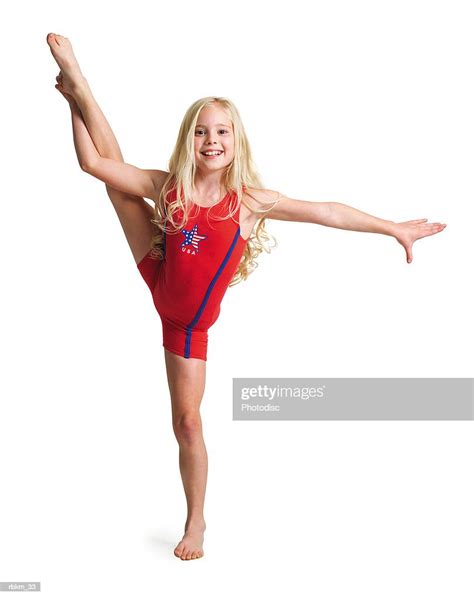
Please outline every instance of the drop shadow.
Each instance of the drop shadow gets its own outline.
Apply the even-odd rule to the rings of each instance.
[[[178,542],[177,535],[169,530],[155,530],[148,532],[145,536],[145,541],[147,546],[155,552],[162,554],[166,553],[168,555],[172,556],[173,551]]]

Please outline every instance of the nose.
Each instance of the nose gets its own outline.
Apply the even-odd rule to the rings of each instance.
[[[214,139],[214,133],[210,131],[209,131],[206,137],[206,143],[217,143]]]

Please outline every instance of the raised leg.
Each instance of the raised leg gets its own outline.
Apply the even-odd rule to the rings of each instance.
[[[107,158],[124,161],[119,145],[109,124],[94,97],[87,81],[83,75],[73,51],[70,41],[65,37],[55,34],[48,34],[47,41],[53,56],[61,70],[57,78],[57,87],[68,101],[71,108],[73,129],[75,138],[88,134],[100,155]],[[144,198],[127,194],[106,186],[107,192],[118,217],[135,260],[137,264],[149,250],[154,229],[150,220],[154,215],[154,211]]]
[[[200,407],[205,387],[206,361],[197,359],[187,359],[165,350],[165,359],[172,406],[172,415],[173,429],[179,445],[179,465],[187,503],[187,516],[183,537],[174,550],[175,555],[183,560],[199,558],[204,555],[202,547],[205,527],[204,512],[204,503],[207,480],[208,462],[207,453],[203,437],[202,424],[200,413]]]

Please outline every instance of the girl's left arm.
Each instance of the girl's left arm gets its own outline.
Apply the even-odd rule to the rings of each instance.
[[[404,248],[406,252],[407,262],[411,263],[413,259],[412,250],[413,243],[418,239],[441,232],[447,224],[435,223],[428,223],[426,218],[401,222],[396,222],[379,218],[366,213],[344,204],[336,202],[313,202],[293,199],[277,194],[281,197],[272,200],[274,192],[265,189],[266,200],[262,195],[259,199],[264,205],[270,202],[277,202],[265,213],[265,218],[298,222],[306,222],[331,227],[355,231],[385,234],[394,237]]]

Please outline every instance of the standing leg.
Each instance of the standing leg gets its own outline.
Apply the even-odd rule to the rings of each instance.
[[[201,557],[205,554],[202,549],[204,531],[206,527],[204,517],[204,502],[207,479],[208,463],[207,453],[203,437],[201,416],[199,411],[205,387],[206,361],[193,358],[187,359],[165,350],[165,359],[172,406],[172,415],[173,429],[179,445],[179,463],[187,504],[187,517],[185,525],[185,534],[174,550],[175,555],[183,559],[192,559]]]

